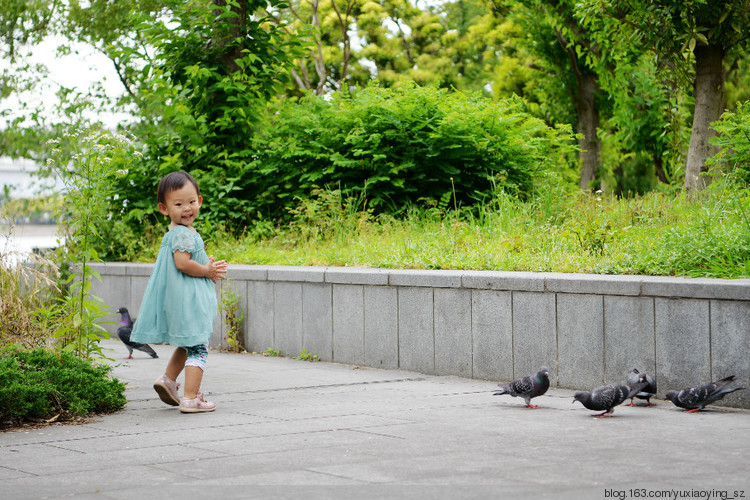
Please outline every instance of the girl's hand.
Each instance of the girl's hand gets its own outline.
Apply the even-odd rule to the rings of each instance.
[[[174,252],[174,261],[177,268],[182,272],[190,276],[197,277],[201,277],[210,279],[215,283],[220,280],[225,279],[224,275],[227,271],[227,264],[225,260],[215,261],[214,257],[210,255],[208,264],[202,265],[191,259],[191,253],[178,250]]]
[[[220,280],[225,279],[225,275],[227,271],[227,263],[225,260],[215,261],[214,256],[209,256],[209,261],[206,265],[207,271],[205,277],[212,280],[215,284]]]

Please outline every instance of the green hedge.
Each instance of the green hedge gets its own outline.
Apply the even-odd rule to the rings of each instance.
[[[491,198],[499,190],[524,198],[532,193],[536,177],[546,172],[559,172],[567,168],[565,153],[571,150],[572,139],[569,132],[550,128],[541,121],[524,112],[520,100],[498,102],[476,95],[433,88],[412,86],[396,89],[374,87],[358,90],[351,96],[347,93],[337,93],[327,100],[315,97],[278,104],[253,140],[257,156],[256,169],[261,175],[256,184],[245,188],[275,216],[284,216],[284,210],[296,206],[296,199],[309,197],[316,187],[344,190],[360,197],[376,212],[401,212],[405,207],[449,200],[465,206]]]
[[[25,351],[12,346],[0,351],[0,427],[7,427],[19,424],[25,420],[51,419],[62,420],[92,414],[113,412],[125,406],[124,385],[116,379],[111,379],[109,375],[111,368],[103,365],[94,366],[77,358],[69,353],[40,349]]]

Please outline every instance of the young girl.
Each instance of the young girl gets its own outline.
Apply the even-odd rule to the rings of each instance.
[[[199,391],[207,356],[207,344],[211,335],[217,311],[215,283],[224,278],[227,268],[226,261],[217,261],[205,252],[203,240],[193,227],[203,200],[195,179],[186,172],[178,171],[166,175],[159,183],[157,194],[159,211],[171,220],[170,228],[163,238],[155,266],[149,279],[131,337],[133,342],[165,344],[177,346],[166,368],[166,372],[155,381],[154,388],[163,402],[178,407],[184,413],[209,412],[215,410],[215,404],[205,400]],[[179,399],[176,379],[185,368],[185,385],[183,398]]]

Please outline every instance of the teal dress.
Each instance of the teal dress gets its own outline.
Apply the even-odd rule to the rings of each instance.
[[[190,347],[208,343],[213,330],[213,325],[217,312],[217,302],[215,285],[211,279],[192,277],[177,269],[173,254],[178,250],[189,252],[192,260],[205,265],[209,260],[205,250],[203,241],[199,234],[184,226],[178,225],[164,235],[157,259],[147,285],[131,336],[131,341],[142,343],[165,344],[183,347]]]

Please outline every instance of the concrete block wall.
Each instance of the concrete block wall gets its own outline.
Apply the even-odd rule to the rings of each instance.
[[[749,388],[731,394],[722,404],[750,409],[750,280],[688,279],[683,278],[482,271],[440,271],[234,265],[216,292],[227,286],[241,296],[245,346],[252,351],[279,350],[286,355],[297,356],[304,350],[326,361],[506,382],[534,372],[540,365],[548,365],[553,386],[588,390],[601,384],[622,382],[633,367],[656,375],[661,399],[667,391],[736,374],[738,384]],[[136,317],[152,265],[148,264],[104,263],[93,266],[102,275],[102,282],[94,284],[94,292],[115,310],[124,304]],[[221,347],[225,331],[222,322],[217,318],[210,346]]]

